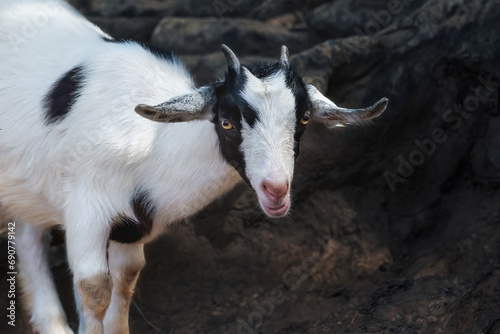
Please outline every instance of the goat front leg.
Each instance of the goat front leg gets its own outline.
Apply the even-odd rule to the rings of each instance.
[[[18,222],[16,226],[16,230],[19,253],[19,269],[21,277],[21,283],[23,294],[23,304],[27,309],[31,317],[30,322],[33,328],[34,332],[41,334],[72,334],[73,332],[67,324],[66,317],[58,296],[52,277],[48,261],[49,231],[40,225]]]
[[[110,240],[108,247],[108,258],[109,266],[113,282],[113,290],[111,303],[104,319],[104,328],[106,334],[129,334],[129,329],[128,319],[130,305],[135,286],[140,272],[145,265],[144,250],[144,246],[142,243],[134,244],[121,244]]]
[[[87,215],[90,209],[86,207],[86,211],[74,212],[66,218],[73,219],[66,224],[66,240],[69,263],[73,273],[75,299],[80,319],[79,334],[103,334],[103,318],[111,301],[112,287],[112,279],[108,269],[107,254],[107,245],[111,223],[100,217]]]

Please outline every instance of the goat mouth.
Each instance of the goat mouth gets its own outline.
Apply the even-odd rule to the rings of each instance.
[[[261,202],[261,206],[264,211],[269,217],[276,218],[284,216],[288,211],[290,206],[290,202],[289,200],[285,200],[281,205],[267,205]]]

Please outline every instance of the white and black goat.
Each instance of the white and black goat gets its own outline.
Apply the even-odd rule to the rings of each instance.
[[[0,0],[0,202],[17,223],[16,238],[24,299],[31,316],[31,323],[37,332],[50,334],[71,333],[50,275],[43,243],[45,233],[51,226],[60,225],[65,230],[68,259],[74,277],[75,293],[80,319],[79,333],[128,333],[128,310],[136,280],[145,263],[143,245],[156,237],[171,224],[192,215],[229,190],[242,179],[254,189],[262,209],[268,216],[279,217],[288,213],[290,205],[290,187],[301,136],[310,120],[317,120],[331,126],[369,120],[381,114],[387,105],[387,98],[366,109],[351,110],[339,108],[310,85],[304,83],[291,67],[286,47],[282,48],[281,60],[277,63],[242,66],[228,46],[222,48],[229,65],[225,79],[197,89],[191,77],[177,59],[160,55],[136,43],[115,41],[66,4],[55,0]]]

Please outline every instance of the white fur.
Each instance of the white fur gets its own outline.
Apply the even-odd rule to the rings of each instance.
[[[152,196],[167,206],[160,209],[163,225],[177,221],[198,211],[238,181],[236,174],[222,158],[219,152],[218,140],[212,124],[206,121],[172,124],[160,124],[142,118],[133,111],[138,103],[157,104],[173,97],[194,91],[192,79],[181,65],[160,60],[136,44],[105,43],[81,16],[76,18],[64,7],[58,8],[58,18],[39,31],[36,38],[26,44],[29,49],[12,52],[8,45],[1,45],[0,82],[0,177],[0,191],[2,202],[15,213],[23,212],[23,218],[34,223],[50,225],[61,223],[68,208],[75,206],[71,199],[80,201],[88,196],[100,196],[84,204],[98,206],[101,218],[108,218],[117,213],[128,213],[131,194],[138,185],[152,191]],[[51,86],[61,75],[83,63],[86,79],[84,96],[77,101],[63,122],[54,126],[44,126],[44,110],[41,102]],[[26,16],[22,4],[41,5],[44,1],[9,2],[0,9],[0,28],[14,30],[15,23]],[[79,35],[67,34],[62,26],[66,20],[78,28]],[[199,191],[215,182],[219,183],[216,191]],[[187,209],[185,204],[194,198],[198,200]]]
[[[101,273],[109,272],[106,250],[112,217],[118,214],[132,214],[130,199],[137,188],[145,188],[159,205],[153,231],[145,242],[157,237],[169,224],[190,216],[233,187],[241,179],[221,156],[214,125],[207,121],[172,124],[155,123],[136,114],[133,109],[140,103],[155,105],[176,96],[193,92],[195,88],[191,78],[180,64],[163,61],[134,43],[107,43],[102,38],[104,34],[67,5],[58,1],[1,1],[0,5],[0,175],[0,201],[18,222],[36,225],[41,231],[56,224],[62,224],[66,231],[68,256],[75,283]],[[61,123],[45,126],[43,99],[53,84],[65,73],[78,65],[83,65],[86,81],[85,92]],[[66,332],[68,326],[47,316],[47,305],[55,310],[54,319],[62,318],[62,309],[52,288],[45,289],[38,285],[51,280],[45,263],[37,273],[26,270],[25,290],[37,301],[30,310],[35,328],[42,333]],[[91,333],[91,328],[103,328],[86,312],[81,312],[81,326]],[[41,253],[41,241],[24,242],[23,247],[32,247],[32,253]],[[23,268],[29,268],[36,257],[28,255],[21,258]],[[29,33],[23,33],[32,22],[35,29]],[[111,305],[113,312],[118,313],[114,301]],[[126,269],[128,261],[118,261]]]
[[[16,240],[18,249],[19,263],[19,269],[23,286],[25,289],[25,300],[32,311],[30,322],[42,333],[65,334],[73,333],[66,322],[66,317],[59,301],[47,262],[47,253],[48,241],[44,230],[34,224],[16,224]]]
[[[266,205],[270,204],[261,187],[263,182],[267,181],[276,184],[291,184],[294,167],[294,137],[296,120],[295,111],[296,107],[295,98],[292,92],[286,85],[286,74],[280,71],[273,75],[262,80],[258,79],[245,68],[244,73],[248,80],[242,95],[246,101],[259,115],[258,119],[252,128],[243,119],[242,142],[242,151],[244,155],[246,166],[246,173],[261,202]],[[290,189],[283,201],[289,201]]]
[[[144,252],[142,243],[130,245],[126,245],[114,242],[111,242],[109,246],[109,266],[110,272],[113,278],[113,290],[112,299],[104,320],[105,333],[126,333],[128,329],[128,313],[123,310],[128,310],[130,303],[130,299],[122,295],[122,291],[128,284],[133,290],[134,281],[131,286],[129,282],[131,278],[126,276],[127,274],[122,268],[130,268],[134,270],[140,271],[145,264]]]

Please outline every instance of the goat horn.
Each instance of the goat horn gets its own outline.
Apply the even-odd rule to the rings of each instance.
[[[236,74],[240,73],[240,69],[241,67],[240,62],[236,55],[234,53],[227,45],[223,44],[222,45],[222,50],[228,63],[229,69],[232,69]]]
[[[282,66],[286,68],[290,66],[289,57],[289,51],[288,49],[284,44],[281,48],[281,58],[280,58]]]

